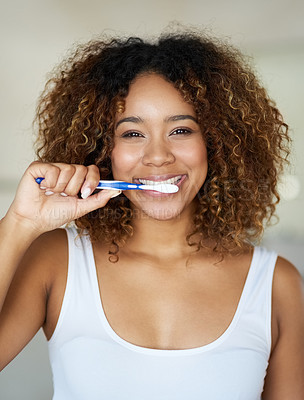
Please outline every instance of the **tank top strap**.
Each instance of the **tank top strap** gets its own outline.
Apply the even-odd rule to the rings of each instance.
[[[272,285],[275,266],[276,265],[277,255],[274,251],[270,251],[262,247],[255,247],[249,272],[244,290],[243,309],[242,315],[246,318],[254,318],[256,322],[251,325],[259,326],[261,334],[265,338],[269,351],[271,347],[271,326],[272,304]]]
[[[94,278],[96,275],[93,251],[89,236],[87,235],[80,235],[78,229],[72,225],[64,228],[67,234],[68,244],[68,269],[66,285],[63,301],[60,313],[54,333],[49,341],[49,345],[53,345],[55,341],[59,346],[58,339],[62,343],[67,340],[71,340],[73,336],[80,335],[91,332],[91,328],[99,324],[98,315],[96,311],[96,301],[95,297],[96,285]]]
[[[83,264],[86,268],[88,261],[92,261],[92,248],[89,236],[85,233],[82,235],[80,235],[79,231],[75,225],[69,225],[64,228],[66,231],[68,240],[69,256],[69,267],[73,269],[73,266]],[[79,261],[85,261],[84,264]]]
[[[65,227],[68,236],[69,256],[69,274],[73,280],[73,293],[80,296],[85,295],[84,298],[89,299],[88,293],[93,294],[93,288],[95,289],[96,284],[95,279],[96,275],[95,264],[92,245],[89,236],[86,232],[80,236],[79,230],[74,226]]]
[[[267,296],[271,295],[272,287],[272,280],[277,258],[277,253],[273,251],[270,251],[262,247],[255,247],[251,263],[250,270],[249,269],[246,285],[247,296],[250,300],[253,296],[253,294],[262,293],[261,287],[266,288]]]

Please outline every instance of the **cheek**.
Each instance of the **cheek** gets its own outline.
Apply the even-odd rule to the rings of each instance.
[[[179,149],[179,153],[178,157],[183,160],[186,165],[193,171],[198,171],[202,169],[206,169],[208,164],[207,155],[207,150],[204,143],[203,143],[199,141],[199,142],[194,145],[193,144],[189,146],[184,145],[183,147]]]
[[[112,152],[111,157],[112,171],[114,179],[121,179],[138,164],[139,156],[139,152],[133,151],[135,150],[126,149],[125,146],[115,145]]]

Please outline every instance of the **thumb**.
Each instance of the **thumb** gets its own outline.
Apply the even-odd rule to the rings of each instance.
[[[76,218],[77,218],[97,209],[105,206],[110,199],[115,196],[119,195],[122,192],[120,191],[108,189],[104,189],[102,190],[96,194],[92,195],[85,199],[78,199],[77,202],[77,214]]]

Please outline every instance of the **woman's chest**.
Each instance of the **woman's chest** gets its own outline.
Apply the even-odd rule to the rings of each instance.
[[[165,349],[182,349],[199,347],[214,341],[224,333],[234,318],[246,279],[248,268],[236,268],[235,272],[229,274],[220,268],[214,270],[206,268],[167,270],[148,268],[144,267],[140,269],[124,266],[120,268],[110,268],[97,264],[97,271],[101,301],[104,313],[110,325],[117,335],[129,342],[143,347]]]

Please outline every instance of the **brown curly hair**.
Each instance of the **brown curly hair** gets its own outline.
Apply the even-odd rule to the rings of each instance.
[[[114,115],[120,110],[127,95],[129,86],[138,74],[153,72],[160,74],[178,89],[186,101],[193,105],[206,143],[208,155],[208,176],[197,196],[198,208],[193,220],[193,232],[187,236],[188,245],[193,245],[191,238],[199,233],[200,240],[195,242],[199,249],[207,238],[217,245],[212,250],[231,251],[260,238],[264,229],[264,222],[269,223],[279,199],[276,187],[278,178],[289,153],[288,126],[284,123],[280,113],[256,78],[244,57],[235,49],[226,43],[211,39],[202,34],[185,32],[164,35],[157,40],[149,42],[135,37],[96,40],[77,48],[73,55],[60,65],[54,77],[49,80],[38,104],[36,120],[38,125],[37,154],[39,159],[46,162],[62,162],[88,165],[95,164],[99,167],[102,179],[112,179],[110,155],[113,147]],[[76,221],[78,227],[88,232],[92,240],[101,239],[116,246],[110,253],[117,254],[119,248],[132,233],[132,211],[128,199],[123,195],[109,201],[105,207],[89,213]]]

